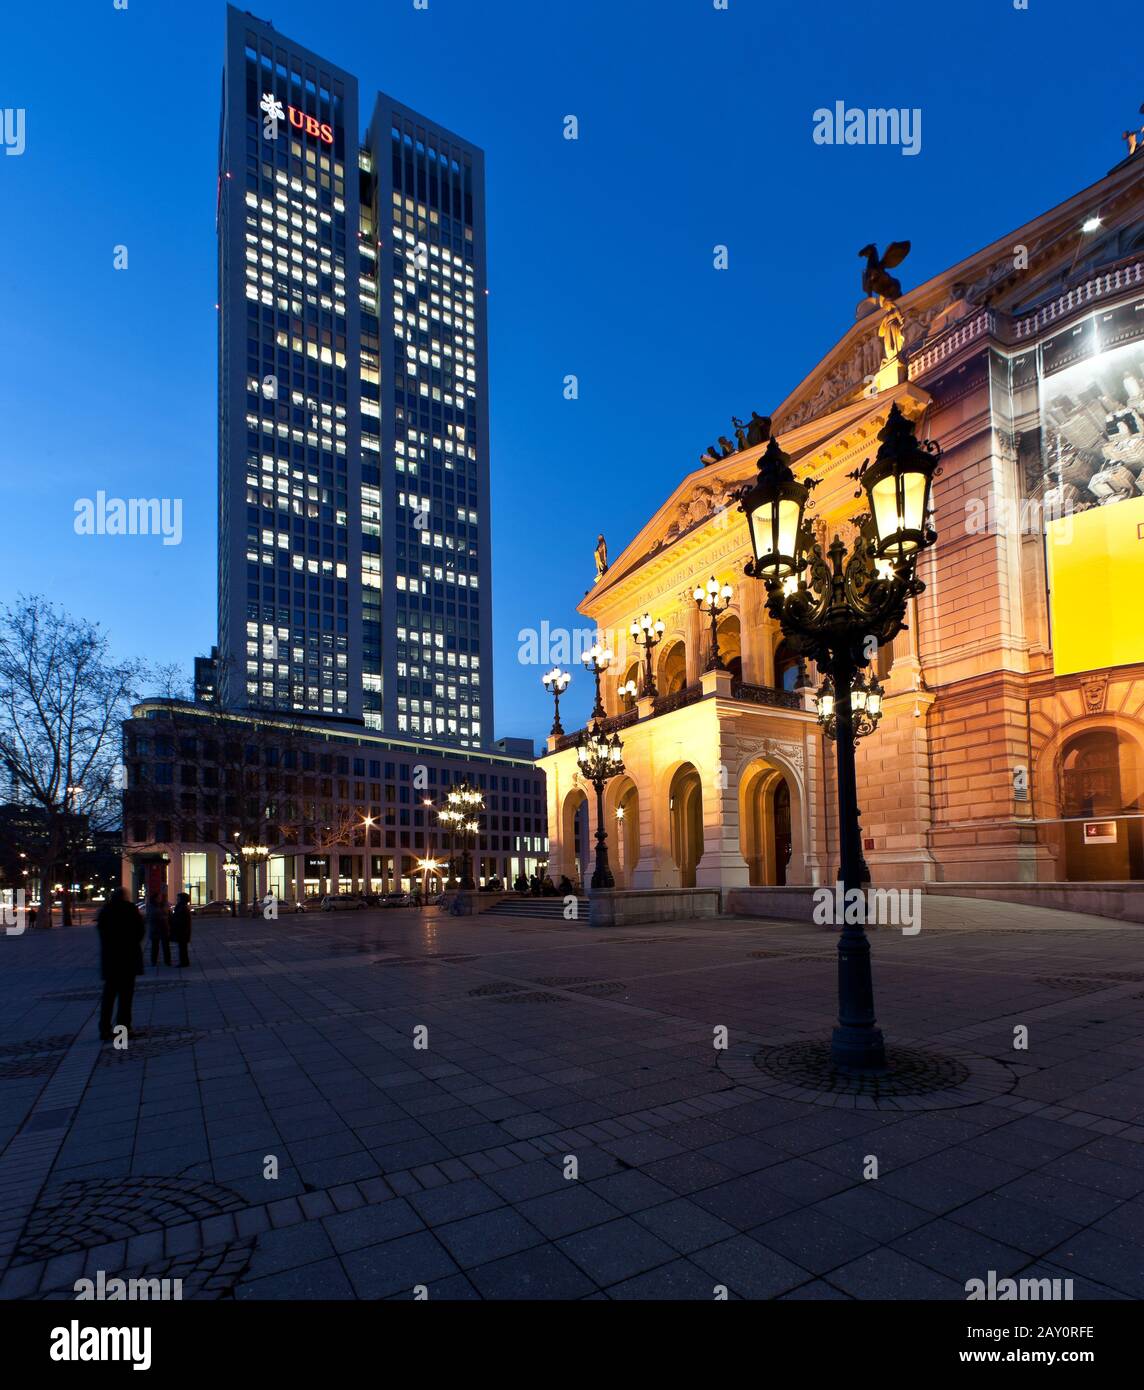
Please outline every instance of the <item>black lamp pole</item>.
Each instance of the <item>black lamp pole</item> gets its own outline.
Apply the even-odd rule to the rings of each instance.
[[[581,738],[576,755],[580,769],[595,788],[597,809],[596,850],[595,866],[591,882],[592,889],[613,889],[616,884],[610,869],[604,824],[603,795],[607,782],[624,771],[622,759],[622,747],[618,734],[614,734],[609,738],[603,731],[597,720]]]
[[[591,717],[595,719],[602,719],[606,717],[601,694],[601,676],[612,660],[612,653],[596,642],[593,646],[582,654],[582,659],[589,673],[593,675],[595,682],[595,702]]]
[[[849,552],[837,534],[825,552],[802,523],[812,480],[796,481],[788,458],[773,436],[759,463],[758,478],[739,503],[747,515],[755,557],[745,572],[766,583],[768,610],[797,654],[812,657],[833,681],[842,892],[863,888],[863,870],[855,766],[855,728],[852,692],[857,674],[867,665],[868,638],[888,643],[902,628],[909,599],[925,589],[916,576],[916,555],[937,540],[927,518],[931,481],[937,470],[940,450],[934,442],[919,443],[913,427],[894,402],[880,433],[878,454],[853,475],[866,495],[869,511],[855,519],[859,532]],[[875,1019],[869,942],[861,920],[851,922],[845,912],[838,944],[838,1021],[831,1040],[832,1062],[841,1069],[879,1071],[886,1068],[884,1041]]]
[[[665,625],[662,619],[653,621],[647,612],[641,619],[634,619],[630,628],[630,634],[635,644],[644,649],[645,669],[642,687],[640,694],[645,698],[655,698],[657,694],[652,661],[653,652],[662,640],[665,630]]]
[[[564,733],[559,714],[559,697],[567,687],[571,680],[570,674],[555,666],[541,678],[546,689],[550,690],[554,699],[554,720],[549,736],[560,736]]]
[[[709,614],[711,631],[710,650],[706,670],[727,670],[720,652],[718,640],[718,619],[730,605],[733,590],[729,584],[720,587],[713,575],[706,587],[697,585],[692,595],[701,613],[705,611]]]

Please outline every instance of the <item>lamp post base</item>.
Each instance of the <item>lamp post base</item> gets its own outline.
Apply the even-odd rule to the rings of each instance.
[[[831,1040],[831,1060],[835,1067],[848,1071],[886,1072],[887,1068],[882,1030],[874,1028],[839,1026],[834,1027]]]

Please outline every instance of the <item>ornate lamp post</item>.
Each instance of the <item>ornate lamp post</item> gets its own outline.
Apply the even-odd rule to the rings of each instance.
[[[661,618],[654,621],[646,611],[642,618],[634,619],[630,628],[630,634],[635,644],[644,649],[645,673],[640,695],[653,698],[657,695],[652,662],[652,653],[662,640],[666,626]]]
[[[881,720],[884,690],[876,676],[872,675],[867,679],[866,673],[859,671],[851,688],[851,706],[853,717],[852,737],[856,741],[874,732]],[[826,736],[832,739],[836,737],[837,725],[833,684],[828,677],[816,695],[817,718]]]
[[[613,658],[613,654],[597,641],[581,655],[588,672],[595,678],[595,702],[592,712],[592,719],[601,719],[606,717],[601,695],[601,676]]]
[[[617,733],[609,737],[603,731],[598,722],[594,720],[592,726],[582,735],[577,748],[577,758],[580,771],[595,788],[597,805],[596,858],[591,884],[592,889],[611,889],[615,887],[615,881],[609,866],[603,810],[603,793],[607,782],[624,771],[621,742]]]
[[[711,645],[706,670],[727,670],[721,656],[718,643],[718,618],[728,609],[733,593],[732,587],[728,582],[721,587],[713,575],[709,580],[705,588],[701,585],[696,586],[693,597],[701,614],[709,614],[711,630]]]
[[[634,679],[629,679],[629,681],[618,687],[617,693],[625,702],[625,709],[630,710],[634,707],[639,693],[637,685]]]
[[[551,670],[542,677],[542,683],[552,694],[554,698],[554,721],[549,735],[556,736],[563,735],[564,731],[559,716],[559,698],[571,681],[571,675],[567,672],[561,670],[558,666],[554,666]]]
[[[423,801],[424,806],[436,813],[438,825],[444,827],[447,837],[448,859],[447,863],[448,875],[445,886],[446,890],[454,890],[457,886],[454,869],[454,832],[457,813],[449,806],[439,807],[427,796]]]
[[[941,450],[935,442],[919,443],[913,427],[894,403],[882,430],[877,455],[854,474],[866,496],[870,512],[861,518],[859,534],[849,554],[837,534],[825,552],[804,526],[805,506],[814,481],[796,482],[788,458],[773,437],[759,463],[758,479],[739,501],[748,518],[754,555],[746,572],[766,583],[767,609],[796,653],[813,658],[832,681],[837,769],[842,883],[844,892],[860,888],[862,859],[856,790],[853,690],[857,674],[867,665],[867,638],[888,643],[903,626],[908,600],[925,588],[915,575],[917,554],[937,539],[926,518],[932,482]],[[875,1022],[869,943],[862,922],[844,922],[839,940],[839,1015],[830,1046],[833,1063],[847,1069],[882,1070],[886,1067],[883,1037]]]
[[[483,794],[466,782],[449,790],[448,801],[453,814],[453,824],[462,840],[462,866],[460,884],[461,890],[471,890],[476,888],[472,866],[471,846],[475,841],[480,829],[478,815],[484,809]]]

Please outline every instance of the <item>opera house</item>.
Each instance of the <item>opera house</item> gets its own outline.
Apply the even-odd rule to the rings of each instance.
[[[872,883],[1040,903],[1144,920],[1144,159],[1143,147],[1078,194],[906,293],[886,272],[903,256],[902,245],[867,249],[872,289],[849,328],[778,407],[702,454],[680,446],[678,485],[608,565],[578,607],[611,655],[601,676],[602,733],[622,745],[623,773],[607,781],[601,803],[618,903],[613,921],[737,911],[801,916],[811,887],[836,881],[839,855],[834,757],[823,724],[823,674],[793,651],[767,609],[765,585],[743,574],[753,548],[740,502],[773,435],[799,479],[818,479],[807,521],[822,547],[856,537],[855,471],[874,454],[892,405],[943,450],[929,517],[939,539],[916,562],[924,591],[910,598],[904,631],[877,650],[864,680],[876,726],[856,743],[862,853]],[[547,778],[550,873],[588,884],[597,825],[596,793],[581,771],[582,730],[553,734],[541,762]]]

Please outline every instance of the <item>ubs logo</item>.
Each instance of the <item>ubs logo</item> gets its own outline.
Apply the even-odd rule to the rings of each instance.
[[[290,125],[312,137],[321,139],[325,144],[332,144],[334,139],[332,126],[326,123],[321,123],[314,117],[291,106],[285,106],[273,93],[265,93],[260,102],[260,110],[264,113],[263,134],[266,139],[275,141],[278,137],[278,127],[280,122],[288,119]]]

